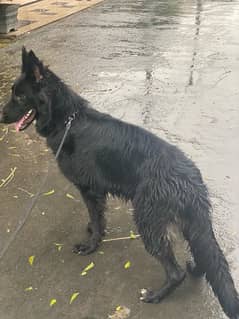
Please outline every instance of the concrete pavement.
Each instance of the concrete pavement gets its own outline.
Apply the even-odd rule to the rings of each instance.
[[[7,34],[0,34],[0,38],[15,38],[27,33],[29,34],[32,31],[36,29],[54,22],[66,17],[95,5],[103,1],[104,0],[71,0],[65,1],[43,0],[7,0],[3,3],[15,3],[20,5],[17,17],[18,21],[16,30],[13,30]]]
[[[198,164],[209,187],[214,208],[213,217],[217,237],[230,263],[235,283],[239,289],[239,219],[238,172],[239,144],[238,109],[239,87],[239,1],[158,1],[106,0],[102,4],[40,29],[0,50],[0,102],[5,98],[16,72],[19,72],[21,45],[31,48],[57,73],[78,92],[90,100],[96,108],[133,123],[140,125],[180,147]],[[0,319],[60,319],[106,319],[120,305],[130,309],[129,319],[177,319],[220,319],[225,318],[217,301],[205,280],[195,281],[188,276],[183,284],[168,298],[159,305],[142,304],[138,299],[139,288],[148,287],[158,288],[163,282],[165,277],[161,266],[145,252],[140,239],[103,243],[99,252],[87,257],[74,256],[71,252],[72,245],[86,237],[85,227],[87,222],[86,209],[76,189],[66,181],[52,162],[49,168],[49,177],[45,192],[55,190],[53,194],[41,197],[26,225],[1,262],[0,293]],[[6,187],[0,188],[0,232],[1,246],[6,243],[26,209],[31,195],[35,193],[48,168],[51,155],[47,150],[43,140],[36,136],[33,127],[20,135],[1,126],[1,154],[0,177],[5,179],[16,166],[15,176]],[[130,205],[123,205],[120,201],[110,200],[107,215],[109,232],[106,238],[127,237],[132,229],[136,231],[132,221]],[[181,265],[185,264],[188,254],[182,242],[176,245],[176,252]],[[81,276],[82,270],[93,261],[96,266],[85,276]],[[76,291],[80,295],[70,304],[70,298]],[[33,266],[29,264],[29,256],[35,256]],[[129,269],[123,267],[128,260],[132,263]],[[54,306],[49,306],[51,299],[57,299]],[[63,245],[60,252],[56,244]]]

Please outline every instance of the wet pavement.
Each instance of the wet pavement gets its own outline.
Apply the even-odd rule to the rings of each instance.
[[[239,140],[239,86],[239,1],[157,1],[107,0],[95,7],[38,30],[0,50],[0,101],[4,100],[10,88],[12,79],[19,70],[21,45],[34,49],[45,62],[78,92],[91,101],[95,108],[144,127],[180,147],[198,164],[209,187],[214,208],[213,219],[217,237],[229,261],[236,284],[239,289],[239,216],[238,176]],[[87,257],[79,257],[71,253],[72,246],[86,236],[85,228],[87,221],[86,209],[76,189],[61,175],[44,143],[35,133],[33,127],[21,134],[15,133],[12,127],[0,126],[0,142],[1,152],[0,179],[6,179],[15,167],[15,172],[8,184],[0,188],[0,228],[1,248],[7,243],[18,222],[24,215],[32,194],[36,193],[41,182],[48,171],[49,177],[44,192],[55,191],[50,195],[42,195],[26,224],[1,261],[0,296],[0,319],[44,319],[106,319],[120,305],[130,309],[129,319],[177,319],[220,319],[225,318],[217,301],[204,280],[195,281],[188,276],[183,284],[169,297],[159,305],[149,305],[139,302],[139,288],[148,287],[158,288],[163,282],[165,277],[161,266],[145,252],[141,240],[123,240],[103,243],[99,252]],[[135,230],[132,220],[130,206],[110,199],[107,213],[108,229],[107,239],[128,236],[131,230]],[[188,255],[184,245],[180,240],[175,249],[180,264],[184,265]],[[85,276],[81,276],[82,269],[93,261],[96,266]],[[75,291],[80,293],[71,305],[70,298]],[[35,256],[33,265],[29,265],[28,256]],[[131,267],[125,270],[124,263],[131,261]],[[49,302],[56,298],[56,304],[50,308]],[[56,244],[63,245],[61,251]]]
[[[104,0],[70,0],[66,1],[44,0],[14,0],[10,0],[11,3],[16,3],[21,5],[18,11],[17,19],[18,21],[17,25],[16,30],[12,30],[6,34],[0,34],[0,38],[15,38],[26,33],[29,33],[36,29],[71,15],[82,10],[84,10],[99,3]]]

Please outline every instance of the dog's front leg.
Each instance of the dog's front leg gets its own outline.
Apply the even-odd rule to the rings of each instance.
[[[75,245],[74,249],[73,251],[78,254],[85,255],[89,254],[95,251],[98,247],[104,234],[105,228],[105,223],[104,214],[106,202],[106,195],[97,193],[87,188],[80,188],[81,193],[85,203],[88,209],[90,220],[88,227],[88,231],[90,234],[90,238],[86,241],[82,243]]]

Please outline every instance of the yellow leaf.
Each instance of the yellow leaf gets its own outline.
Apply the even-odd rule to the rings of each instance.
[[[116,311],[120,311],[122,308],[122,306],[117,306],[116,309]]]
[[[67,197],[71,199],[75,199],[74,196],[68,193],[67,192],[66,197]]]
[[[59,243],[54,243],[58,250],[58,251],[62,251],[61,250],[64,245]]]
[[[48,196],[54,194],[55,192],[55,190],[53,189],[47,192],[43,193],[44,196]]]
[[[33,255],[29,257],[28,260],[30,265],[32,266],[34,262],[35,256],[34,257]]]
[[[137,238],[133,231],[131,229],[130,234],[130,238],[132,239],[136,239]]]
[[[84,276],[88,273],[87,272],[93,268],[94,268],[95,264],[92,262],[86,267],[85,268],[82,272],[81,275]]]
[[[25,288],[24,292],[25,291],[32,291],[33,289],[33,287],[32,286]]]
[[[57,300],[56,302],[56,299],[51,299],[50,304],[51,307],[56,304]]]
[[[73,301],[78,297],[79,293],[80,292],[76,292],[74,293],[73,293],[70,300],[70,304],[72,304]]]
[[[97,252],[101,255],[104,255],[104,251],[99,251]]]
[[[131,267],[131,262],[129,261],[125,263],[124,268],[127,269]]]
[[[82,276],[86,276],[87,274],[88,273],[83,271],[81,274]]]

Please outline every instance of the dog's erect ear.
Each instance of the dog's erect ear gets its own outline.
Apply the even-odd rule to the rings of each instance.
[[[24,68],[25,69],[27,65],[27,62],[28,54],[25,47],[23,45],[22,50],[22,72]]]
[[[44,71],[44,67],[42,63],[36,56],[32,50],[29,52],[26,51],[25,47],[23,47],[22,50],[22,73],[25,73],[28,78],[32,79],[38,83],[42,78],[43,80]]]

